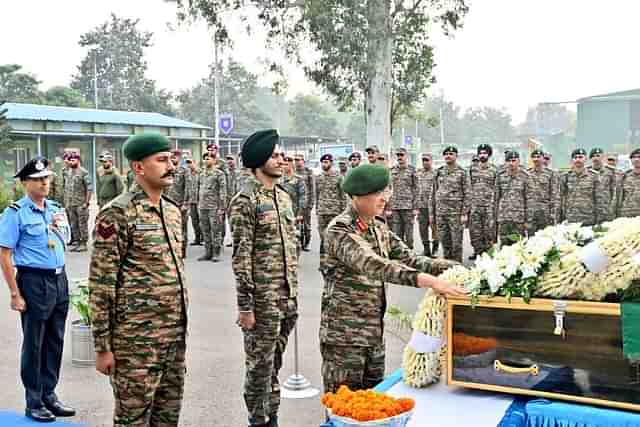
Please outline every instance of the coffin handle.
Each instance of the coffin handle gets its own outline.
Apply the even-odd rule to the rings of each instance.
[[[508,373],[513,374],[527,374],[535,376],[538,376],[539,372],[539,368],[537,364],[534,364],[529,367],[514,367],[504,364],[499,360],[494,360],[494,370],[500,372]]]

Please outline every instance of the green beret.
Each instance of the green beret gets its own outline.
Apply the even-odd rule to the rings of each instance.
[[[448,145],[450,146],[445,147],[443,151],[442,152],[443,155],[448,152],[449,152],[453,153],[458,154],[458,150],[456,146],[452,145]]]
[[[126,158],[130,161],[139,161],[151,155],[161,152],[171,152],[171,145],[168,138],[158,133],[143,133],[141,134],[133,135],[127,139],[123,147],[123,151]]]
[[[248,168],[253,169],[260,167],[266,163],[273,153],[274,150],[279,141],[279,137],[278,132],[274,129],[269,129],[255,132],[246,139],[241,148],[241,156],[243,165]]]
[[[594,147],[596,148],[591,149],[589,156],[589,158],[593,157],[596,154],[603,154],[604,152],[602,148]]]
[[[576,148],[576,149],[572,151],[571,158],[573,158],[578,155],[582,155],[586,156],[586,150],[582,148]]]
[[[389,184],[389,170],[383,166],[374,164],[365,164],[351,170],[346,176],[342,184],[342,188],[344,192],[352,196],[362,196],[378,192],[384,190]]]
[[[544,156],[544,151],[541,149],[534,149],[531,154],[532,157],[537,155],[538,156]]]
[[[630,157],[631,158],[637,155],[640,155],[640,148],[637,148],[632,151],[631,150]]]
[[[516,151],[509,151],[505,156],[505,160],[508,161],[514,159],[519,159],[520,157],[518,152]]]

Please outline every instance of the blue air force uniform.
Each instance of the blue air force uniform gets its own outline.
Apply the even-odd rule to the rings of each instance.
[[[21,313],[21,322],[24,336],[21,357],[21,376],[26,392],[26,415],[38,421],[52,421],[56,416],[68,416],[76,414],[73,410],[62,405],[55,394],[55,389],[58,382],[62,357],[65,327],[69,304],[68,282],[64,268],[65,235],[58,224],[62,222],[62,210],[58,203],[45,199],[43,208],[37,206],[30,197],[26,196],[7,208],[0,219],[0,247],[10,249],[17,272],[15,277],[19,292],[26,304],[26,310]],[[38,157],[29,162],[16,176],[22,180],[43,178],[47,176],[47,159]]]

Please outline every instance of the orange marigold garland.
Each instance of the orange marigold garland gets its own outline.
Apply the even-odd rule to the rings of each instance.
[[[322,397],[322,401],[323,405],[331,410],[332,414],[339,416],[351,418],[358,421],[372,421],[396,416],[409,411],[415,407],[415,400],[408,398],[401,398],[397,399],[387,395],[371,390],[361,390],[351,391],[347,385],[341,385],[336,393],[325,393]]]

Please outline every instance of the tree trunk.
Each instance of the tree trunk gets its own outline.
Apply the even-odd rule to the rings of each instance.
[[[367,145],[377,145],[385,152],[390,149],[391,137],[391,128],[390,117],[392,97],[392,38],[390,8],[390,0],[369,0],[368,4],[369,20],[368,61],[368,89],[365,98],[367,134]]]

